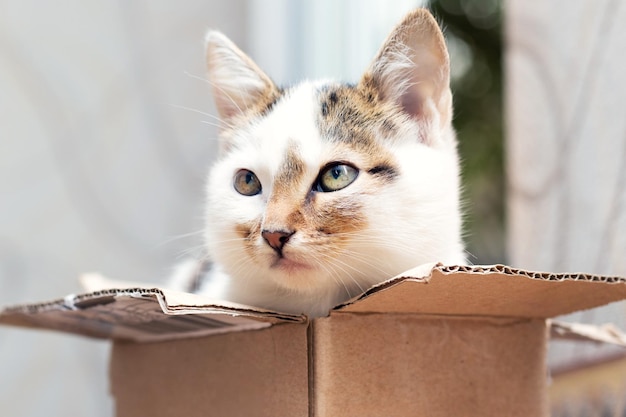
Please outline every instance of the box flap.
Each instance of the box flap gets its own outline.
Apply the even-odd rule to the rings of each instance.
[[[375,286],[350,302],[337,307],[331,314],[346,312],[369,313],[412,313],[436,315],[547,318],[595,307],[626,298],[626,278],[577,274],[556,274],[523,271],[500,265],[488,266],[444,266],[440,264],[427,264],[416,268]],[[55,301],[10,307],[0,310],[0,324],[56,330],[94,337],[144,342],[203,336],[211,334],[262,328],[278,323],[306,323],[306,316],[285,314],[213,299],[198,295],[142,286],[108,280],[96,275],[83,277],[83,282],[91,291],[81,295],[71,295]]]
[[[566,273],[561,274],[525,271],[501,265],[485,266],[444,266],[439,263],[417,267],[372,288],[362,295],[339,307],[334,312],[389,313],[416,313],[444,315],[549,318],[591,308],[626,299],[626,278],[616,277]]]
[[[215,300],[197,295],[155,288],[144,288],[137,287],[100,290],[78,295],[72,295],[54,301],[10,307],[0,310],[0,323],[18,326],[62,331],[91,337],[148,342],[195,337],[228,332],[263,328],[277,323],[294,322],[299,323],[306,322],[306,317],[283,314]]]
[[[626,334],[620,329],[611,323],[607,323],[602,325],[593,325],[581,323],[574,323],[551,320],[550,323],[551,340],[559,340],[582,341],[614,345],[626,348]]]

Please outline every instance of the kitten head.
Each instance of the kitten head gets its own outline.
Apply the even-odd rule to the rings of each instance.
[[[421,9],[409,14],[393,31],[358,84],[348,85],[331,82],[307,82],[282,90],[224,35],[211,31],[207,38],[207,60],[210,80],[223,127],[220,133],[220,157],[209,173],[206,239],[210,258],[231,280],[226,296],[233,300],[287,312],[323,315],[336,304],[360,293],[371,285],[424,262],[464,263],[460,232],[458,161],[455,136],[451,124],[452,112],[448,55],[441,31],[429,12]]]

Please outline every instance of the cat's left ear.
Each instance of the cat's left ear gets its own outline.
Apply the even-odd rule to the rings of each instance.
[[[389,36],[360,83],[373,86],[384,101],[390,101],[397,105],[406,113],[419,122],[424,122],[433,127],[445,128],[452,120],[452,96],[449,85],[450,73],[449,56],[442,32],[433,16],[425,9],[417,9],[407,15]]]
[[[261,105],[266,101],[270,101],[277,90],[274,84],[268,76],[245,54],[231,41],[224,35],[217,31],[209,31],[206,36],[206,58],[209,79],[211,83],[218,112],[223,121],[228,125],[238,116],[255,107]]]

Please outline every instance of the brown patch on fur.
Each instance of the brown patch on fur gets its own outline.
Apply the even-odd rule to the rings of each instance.
[[[396,124],[393,120],[389,119],[384,119],[381,125],[381,134],[382,132],[385,137],[390,137],[396,134],[398,130],[398,128]]]
[[[267,203],[263,229],[275,231],[280,230],[290,232],[300,230],[305,225],[306,221],[304,216],[300,207],[305,199],[302,194],[303,190],[302,184],[305,172],[305,166],[300,156],[297,144],[293,141],[289,141],[286,152],[273,181],[273,187]]]
[[[274,186],[273,195],[278,195],[285,194],[288,190],[297,188],[303,179],[305,171],[305,165],[299,153],[299,149],[295,141],[290,140],[287,145],[287,149],[278,171],[274,179]]]
[[[253,226],[246,224],[236,224],[235,227],[236,232],[241,238],[245,239],[249,239],[251,232]]]
[[[264,95],[262,99],[252,110],[259,117],[263,117],[272,111],[275,105],[285,94],[282,88],[275,87],[266,95]]]
[[[388,152],[384,141],[392,141],[398,130],[398,126],[406,120],[406,116],[401,113],[400,109],[381,100],[378,91],[366,76],[364,80],[358,86],[342,85],[335,85],[327,86],[320,90],[319,97],[321,108],[317,123],[323,138],[336,143],[348,146],[367,156],[370,161],[369,167],[360,167],[369,173],[389,181],[394,180],[399,172],[392,155]]]
[[[381,147],[376,136],[380,132],[383,122],[391,116],[384,107],[379,105],[375,92],[368,89],[343,85],[329,86],[324,90],[320,92],[320,100],[322,104],[322,108],[326,108],[326,116],[322,110],[322,117],[318,117],[318,126],[324,138],[333,141],[347,143],[370,154]]]
[[[296,229],[301,226],[306,224],[306,219],[301,209],[297,209],[287,216],[287,222],[292,225],[294,225],[294,230],[298,230]]]
[[[313,218],[316,225],[311,225],[311,229],[325,235],[332,235],[334,239],[342,241],[348,238],[344,235],[364,229],[367,225],[367,221],[362,212],[363,208],[360,202],[353,196],[341,197],[336,201],[325,203],[316,208],[316,214]]]

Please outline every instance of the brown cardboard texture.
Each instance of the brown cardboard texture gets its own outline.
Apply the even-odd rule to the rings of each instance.
[[[438,265],[424,265],[374,287],[352,301],[334,309],[328,317],[308,321],[305,317],[278,313],[155,288],[128,288],[104,289],[51,302],[9,308],[0,312],[0,323],[59,330],[114,340],[110,369],[111,385],[118,416],[345,416],[548,416],[545,355],[550,317],[626,299],[626,279],[577,274],[534,273],[501,266],[449,267]]]

